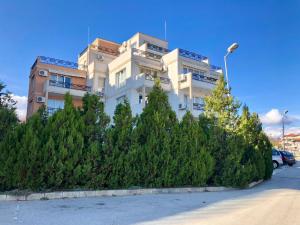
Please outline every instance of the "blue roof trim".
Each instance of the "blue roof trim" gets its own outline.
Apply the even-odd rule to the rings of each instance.
[[[206,60],[209,59],[205,56],[186,50],[182,49],[179,49],[179,55],[184,57],[189,58],[193,60],[200,61]]]
[[[210,69],[214,71],[218,70],[222,70],[222,68],[218,66],[212,65],[210,65]]]
[[[78,63],[68,61],[64,60],[58,59],[53,58],[44,56],[38,56],[38,61],[41,63],[55,65],[69,68],[74,69],[78,69]]]

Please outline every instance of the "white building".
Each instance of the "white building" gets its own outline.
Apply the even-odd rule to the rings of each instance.
[[[151,36],[140,33],[136,33],[135,35],[121,45],[101,39],[97,39],[86,49],[80,55],[78,61],[79,67],[86,68],[88,75],[88,83],[94,92],[98,92],[102,96],[105,103],[105,110],[108,115],[112,116],[117,104],[127,98],[130,103],[133,115],[140,114],[147,101],[147,96],[153,87],[155,78],[159,78],[163,89],[168,95],[170,104],[180,120],[188,109],[196,117],[203,111],[203,97],[209,94],[214,87],[216,81],[222,73],[221,68],[211,65],[207,57],[185,50],[177,48],[173,50],[168,50],[168,42]]]

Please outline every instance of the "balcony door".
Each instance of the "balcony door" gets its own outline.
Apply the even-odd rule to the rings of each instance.
[[[64,87],[67,88],[71,88],[71,78],[67,77],[64,77]]]

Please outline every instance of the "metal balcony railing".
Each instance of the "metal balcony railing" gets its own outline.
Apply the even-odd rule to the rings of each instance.
[[[148,80],[154,81],[155,79],[159,79],[161,83],[168,84],[170,84],[170,79],[165,77],[158,76],[154,76],[149,74],[145,74],[145,79]]]
[[[192,75],[192,79],[195,80],[209,83],[214,84],[215,84],[218,79],[211,77],[206,76],[199,74],[197,74],[193,73]]]
[[[147,43],[147,48],[154,51],[159,52],[164,54],[169,52],[170,50],[167,49],[150,43]]]
[[[49,86],[53,86],[60,87],[64,88],[77,90],[86,91],[90,92],[91,91],[91,87],[84,85],[76,84],[72,83],[64,82],[49,80]]]
[[[222,68],[218,66],[212,65],[210,65],[210,70],[212,71],[216,71],[217,72],[222,70]]]
[[[48,115],[52,115],[57,111],[63,109],[61,108],[47,107],[47,109]]]
[[[201,61],[201,62],[208,59],[207,57],[193,52],[187,50],[181,49],[179,49],[179,55],[183,57],[184,57],[197,61]]]
[[[160,61],[162,57],[161,55],[156,54],[149,52],[134,48],[132,49],[133,55],[137,55],[143,57],[157,61]]]

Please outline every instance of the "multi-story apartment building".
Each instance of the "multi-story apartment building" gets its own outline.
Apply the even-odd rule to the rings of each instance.
[[[86,71],[78,69],[78,64],[71,62],[47,57],[43,56],[38,56],[31,68],[29,79],[28,106],[27,104],[27,119],[34,113],[44,104],[47,108],[49,113],[51,114],[58,109],[64,107],[64,94],[68,92],[72,95],[73,100],[73,104],[78,107],[82,105],[81,99],[87,91],[89,91],[92,89],[86,85],[87,81],[86,76]]]
[[[51,59],[39,57],[32,68],[31,75],[38,81],[30,81],[28,112],[28,117],[41,105],[35,101],[40,96],[45,98],[45,103],[48,108],[63,108],[62,95],[68,91],[74,98],[74,103],[80,105],[80,98],[88,91],[98,94],[105,103],[105,110],[109,116],[113,116],[116,105],[121,102],[126,98],[129,100],[132,109],[133,115],[140,114],[147,103],[147,96],[153,87],[155,79],[159,79],[162,87],[169,97],[169,102],[180,120],[187,110],[191,111],[196,118],[203,111],[203,97],[210,93],[222,72],[222,68],[211,65],[207,57],[193,52],[177,48],[173,50],[168,50],[168,42],[164,40],[140,33],[136,33],[133,37],[121,44],[97,38],[95,41],[82,51],[78,58],[78,64],[72,63],[67,66],[67,62],[58,60],[53,63],[49,63]],[[52,74],[59,74],[65,78],[57,78],[56,82],[63,82],[62,86],[56,85],[55,88],[61,90],[58,106],[56,104],[52,105],[52,99],[57,93],[49,92],[55,85],[50,85]],[[71,87],[75,87],[75,82],[82,86],[80,95],[73,95],[74,91]],[[45,70],[48,77],[44,77],[38,73],[41,70]],[[73,77],[70,82],[68,77]],[[55,70],[62,71],[57,73]]]
[[[117,104],[125,98],[129,99],[133,114],[137,114],[141,113],[147,102],[147,96],[153,87],[155,78],[159,79],[163,89],[167,94],[171,105],[180,120],[187,110],[191,111],[196,118],[203,111],[203,97],[209,94],[215,85],[216,81],[222,72],[221,68],[217,67],[211,65],[207,57],[185,50],[179,48],[172,50],[168,50],[168,42],[142,33],[137,33],[127,41],[123,43],[119,49],[120,55],[108,64],[108,74],[105,89],[105,109],[108,114],[112,115]]]
[[[286,149],[293,152],[300,151],[300,134],[296,134],[290,133],[292,134],[288,134],[284,136],[284,140],[281,140],[282,144],[283,147],[283,143],[284,141],[285,149]]]

